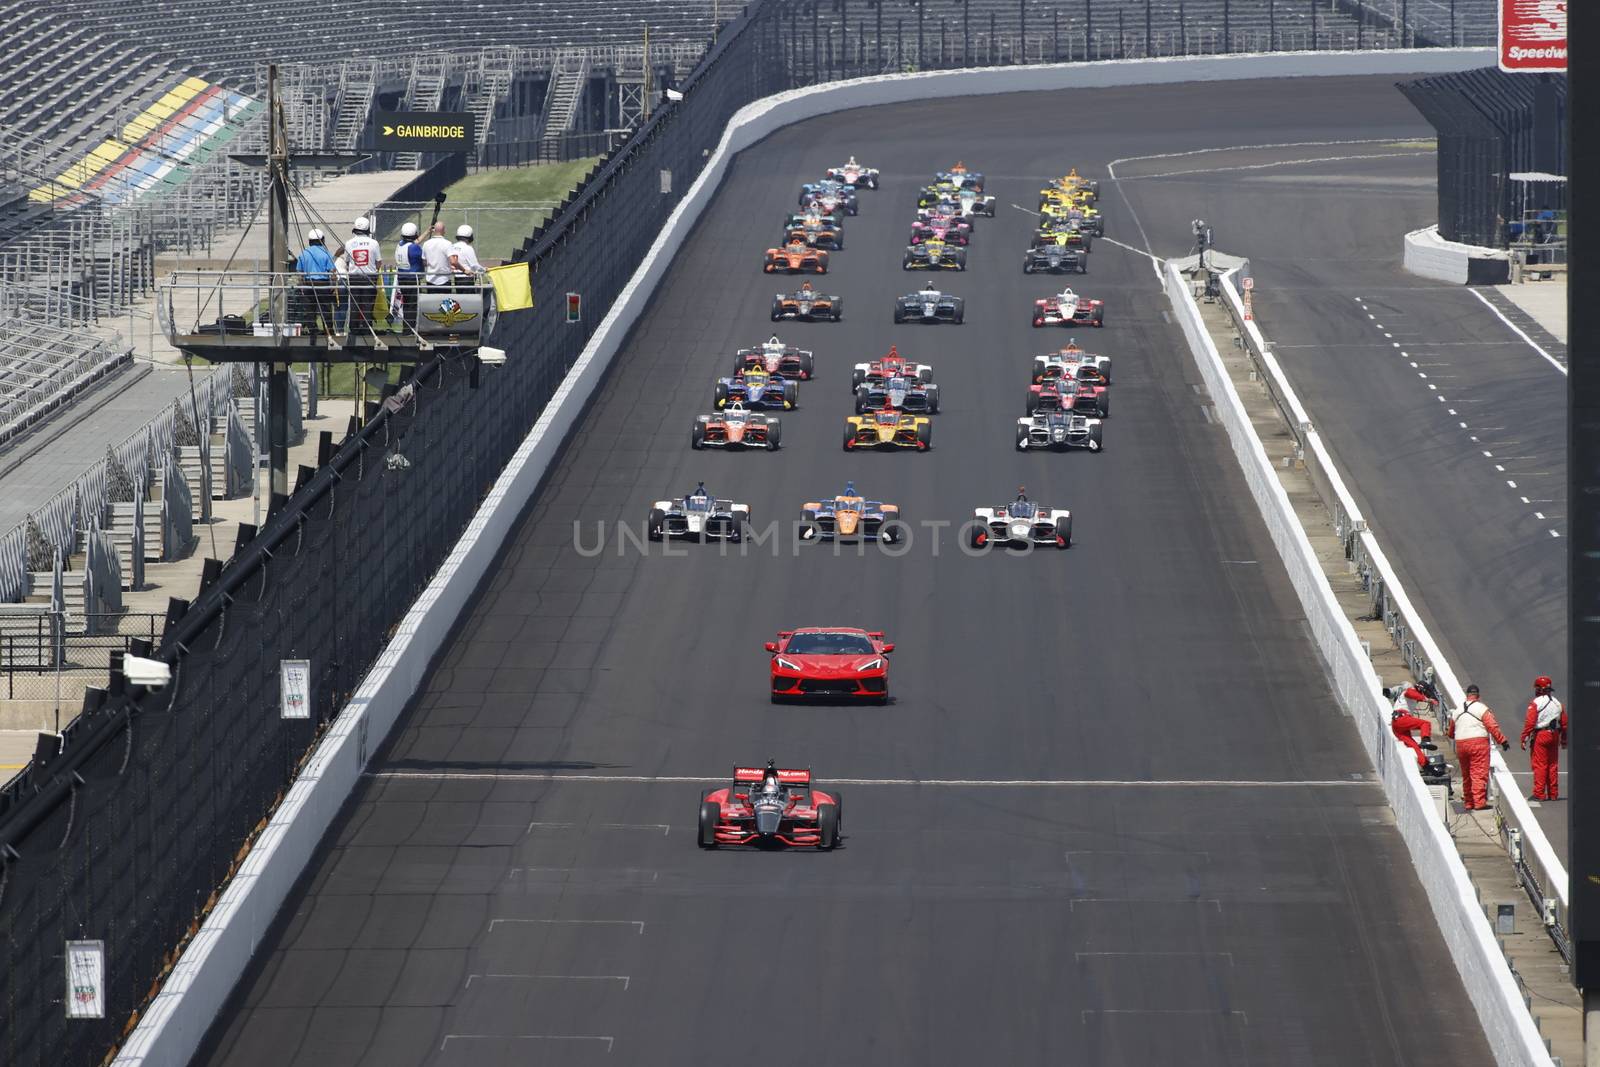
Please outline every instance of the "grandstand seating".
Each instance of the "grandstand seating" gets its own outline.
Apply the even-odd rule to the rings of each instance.
[[[126,359],[126,345],[113,344],[79,331],[53,327],[25,318],[0,317],[0,449],[4,449],[12,438],[49,413],[60,402],[62,394],[79,387],[105,371],[109,365]]]
[[[260,62],[327,62],[331,57],[408,55],[421,47],[436,51],[478,49],[499,45],[539,47],[567,44],[632,43],[649,23],[653,37],[702,40],[710,36],[714,0],[617,0],[603,4],[588,0],[534,0],[512,4],[442,5],[435,0],[388,0],[381,4],[328,4],[322,0],[247,0],[222,7],[211,0],[163,0],[158,5],[110,6],[99,0],[27,0],[27,5],[69,19],[90,31],[119,34],[136,41],[147,52],[181,56],[187,65],[248,87]],[[737,10],[736,3],[724,4],[727,18]]]

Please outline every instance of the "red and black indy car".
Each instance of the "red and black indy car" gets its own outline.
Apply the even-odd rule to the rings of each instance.
[[[698,842],[701,848],[714,849],[720,846],[807,847],[830,851],[839,844],[842,815],[842,795],[836,791],[826,792],[815,789],[810,769],[778,769],[770,759],[766,768],[738,767],[730,786],[707,790],[702,795],[699,816]]]
[[[895,645],[884,642],[884,632],[841,627],[814,627],[780,632],[778,641],[765,643],[766,651],[771,654],[771,700],[775,703],[791,700],[815,699],[839,701],[865,700],[880,704],[888,703],[888,657]]]
[[[1086,325],[1099,328],[1104,326],[1104,309],[1102,300],[1083,296],[1068,288],[1049,297],[1035,300],[1031,324],[1036,327],[1060,325]]]

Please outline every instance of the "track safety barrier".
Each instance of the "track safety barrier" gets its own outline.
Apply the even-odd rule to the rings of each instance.
[[[1503,1067],[1549,1067],[1552,1061],[1478,900],[1476,891],[1408,750],[1395,739],[1390,728],[1390,706],[1368,654],[1342,609],[1203,321],[1188,278],[1169,262],[1163,270],[1167,295],[1261,515],[1306,614],[1307,627],[1322,656],[1334,696],[1354,721],[1373,764],[1428,900],[1496,1060]],[[1322,476],[1313,475],[1313,481],[1330,480],[1344,500],[1349,496],[1297,398],[1280,378],[1273,388],[1298,436],[1311,437]],[[1453,701],[1463,695],[1452,674],[1446,683]],[[1381,550],[1363,528],[1360,533],[1381,560]],[[1407,618],[1417,616],[1406,600]]]
[[[499,477],[442,567],[401,622],[382,654],[316,747],[263,832],[116,1057],[114,1067],[183,1067],[193,1055],[370,759],[423,683],[465,608],[604,377],[604,373],[702,212],[709,206],[735,154],[781,128],[822,114],[862,107],[955,96],[1300,76],[1393,75],[1467,69],[1493,62],[1493,50],[1477,48],[1259,54],[1108,61],[886,75],[817,85],[774,94],[739,109],[722,133],[719,143],[539,418]],[[1476,907],[1468,885],[1464,897],[1431,894],[1451,946],[1470,943]],[[1443,836],[1425,792],[1396,807],[1404,833]],[[1476,1005],[1493,1041],[1497,1030],[1523,1037],[1499,1000]],[[1453,893],[1447,872],[1420,844],[1411,850],[1425,881],[1435,871]],[[1486,949],[1508,984],[1522,1029],[1533,1030],[1491,938]],[[1352,674],[1351,699],[1373,699]],[[1521,1057],[1500,1059],[1502,1063],[1549,1063]],[[686,106],[674,100],[660,109]]]

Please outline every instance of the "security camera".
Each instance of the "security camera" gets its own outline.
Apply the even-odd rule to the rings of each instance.
[[[130,683],[151,688],[161,688],[170,682],[171,667],[163,661],[138,657],[130,654],[123,657],[123,673]]]
[[[496,347],[482,346],[477,350],[481,364],[492,366],[500,366],[505,364],[507,357],[505,350]]]
[[[681,101],[685,98],[682,92],[669,88],[665,90],[665,97],[670,101]]]

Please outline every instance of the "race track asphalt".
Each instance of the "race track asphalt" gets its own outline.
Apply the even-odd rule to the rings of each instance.
[[[1515,745],[1535,675],[1553,675],[1563,699],[1567,665],[1566,376],[1473,294],[1479,291],[1557,362],[1565,363],[1567,349],[1495,292],[1431,282],[1403,270],[1401,236],[1436,220],[1436,157],[1426,141],[1433,131],[1387,79],[1374,79],[1344,96],[1360,113],[1376,117],[1359,137],[1331,130],[1304,137],[1216,137],[1215,146],[1301,141],[1342,142],[1245,149],[1119,164],[1120,186],[1161,256],[1187,253],[1191,218],[1211,221],[1218,249],[1251,258],[1257,318],[1374,530],[1464,684],[1476,682],[1514,744],[1506,756],[1528,790],[1528,759]],[[1546,803],[1535,812],[1559,854],[1566,855],[1567,811]]]
[[[1241,124],[1284,141],[1362,122],[1321,82],[970,98],[849,112],[784,129],[741,156],[419,698],[343,815],[207,1044],[201,1062],[226,1065],[703,1063],[709,1057],[782,1063],[1485,1064],[1489,1053],[1354,732],[1330,699],[1299,610],[1145,258],[1101,243],[1080,288],[1107,300],[1107,328],[1078,337],[1117,362],[1104,454],[1018,455],[1012,446],[1031,355],[1068,339],[1028,327],[1029,304],[1050,285],[1019,270],[1034,195],[1046,175],[1224,135]],[[781,326],[780,335],[819,354],[777,454],[691,453],[687,433],[736,347],[765,339],[774,280],[757,267],[801,181],[852,152],[883,170],[822,287],[847,297],[844,323]],[[909,519],[960,522],[1025,485],[1036,500],[1075,510],[1075,548],[974,559],[922,528],[902,556],[775,542],[743,553],[699,545],[578,551],[573,523],[641,523],[651,502],[703,481],[714,491],[751,504],[758,527],[853,479],[862,491],[902,505]],[[693,823],[700,788],[767,756],[846,784],[844,847],[834,853],[699,852]],[[965,326],[894,327],[890,301],[924,280],[896,269],[919,179],[959,157],[988,174],[1001,214],[979,223],[968,272],[939,279],[968,300]],[[770,707],[761,641],[807,623],[881,627],[894,643],[891,706]],[[944,395],[931,454],[846,454],[839,448],[851,365],[889,347],[934,365]],[[1072,139],[1038,136],[1070,110]]]

